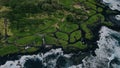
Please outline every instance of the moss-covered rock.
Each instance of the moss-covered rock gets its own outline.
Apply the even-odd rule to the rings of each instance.
[[[64,50],[67,46],[68,44],[68,42],[63,40],[62,40],[58,40],[59,46],[62,46]]]
[[[80,39],[81,37],[81,31],[80,30],[73,32],[70,36],[70,42],[75,42],[75,41]]]
[[[90,28],[93,27],[97,27],[97,24],[101,24],[109,26],[113,26],[114,25],[109,22],[105,21],[104,15],[102,15],[104,6],[99,4],[98,4],[97,0],[22,0],[18,2],[18,0],[1,0],[0,5],[0,13],[1,11],[0,18],[0,41],[1,43],[0,44],[5,45],[5,46],[0,46],[0,55],[3,55],[15,53],[19,50],[15,47],[18,46],[20,52],[23,53],[29,52],[33,52],[37,50],[43,44],[50,45],[61,46],[65,49],[69,48],[70,46],[70,50],[75,49],[73,50],[80,49],[86,49],[88,43],[86,41],[85,43],[87,44],[83,44],[84,40],[87,40],[89,43],[95,36],[93,32],[92,34],[92,29],[93,31],[95,30]],[[4,22],[4,18],[8,19],[7,23],[10,23],[6,25],[7,31],[8,36],[7,39],[3,39],[5,36]],[[9,10],[11,11],[7,12],[3,11],[3,9],[6,10],[6,7],[11,9]],[[106,10],[107,13],[113,13],[109,10]],[[26,49],[24,48],[28,46],[32,46],[30,48]],[[13,44],[12,47],[6,45]],[[12,50],[11,49],[14,48],[17,50]],[[5,49],[5,53],[2,53],[4,50]],[[8,51],[6,49],[9,48],[10,48]],[[11,50],[11,51],[9,53],[9,50]],[[17,45],[15,46],[13,46],[13,45]]]
[[[104,10],[101,8],[97,8],[98,13],[99,12],[102,12]]]
[[[45,39],[45,44],[54,45],[58,44],[57,43],[57,39],[48,35],[46,35],[44,39]]]
[[[5,55],[17,53],[19,50],[17,46],[13,45],[10,45],[6,46],[2,46],[0,49],[0,56],[5,56]]]
[[[59,29],[64,32],[69,33],[77,29],[78,29],[78,25],[73,23],[67,22],[63,22],[59,23]]]
[[[10,37],[7,39],[8,43],[14,43],[16,41],[16,37]]]
[[[57,38],[63,40],[67,41],[68,39],[68,35],[66,33],[58,32],[56,34]]]
[[[104,20],[104,16],[100,14],[97,14],[93,16],[88,19],[85,23],[81,24],[82,29],[86,32],[85,37],[90,40],[94,37],[93,36],[92,32],[88,26],[94,26],[98,23],[100,22],[98,22],[99,20],[102,24]]]
[[[84,49],[87,48],[87,45],[82,43],[81,41],[77,42],[75,44],[71,44],[72,47],[80,49]]]
[[[26,36],[28,37],[24,37],[16,40],[15,43],[19,46],[25,46],[34,42],[38,45],[38,44],[41,45],[42,43],[42,38],[38,36]]]
[[[31,47],[25,50],[27,51],[25,52],[32,53],[38,50],[38,48],[32,47]]]

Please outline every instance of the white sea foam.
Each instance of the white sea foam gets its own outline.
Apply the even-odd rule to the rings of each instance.
[[[120,0],[102,0],[105,5],[109,6],[110,9],[115,10],[116,10],[120,11]],[[120,20],[120,15],[117,15],[115,16],[116,20]]]
[[[120,11],[120,0],[102,0],[103,2],[109,6],[112,10],[116,10]]]
[[[116,15],[115,17],[117,21],[118,19],[120,22],[120,15]]]
[[[112,30],[104,26],[103,26],[100,31],[100,39],[97,41],[98,45],[99,48],[98,48],[95,50],[96,56],[88,56],[81,61],[84,63],[77,65],[70,65],[69,66],[69,61],[67,62],[68,64],[67,64],[64,66],[60,68],[112,68],[110,67],[115,68],[120,68],[120,51],[119,53],[120,49],[120,33]],[[42,63],[43,66],[49,68],[56,68],[57,62],[60,56],[67,58],[65,59],[71,58],[72,54],[64,54],[61,48],[57,48],[59,49],[53,49],[43,54],[43,53],[36,55],[27,55],[23,56],[18,60],[12,61],[8,61],[3,65],[0,66],[0,68],[23,68],[25,63],[27,62],[27,60],[31,59],[35,60],[39,59]],[[115,59],[119,62],[114,62],[113,64],[113,61]],[[63,63],[62,61],[61,63]],[[51,56],[53,57],[50,57]]]
[[[110,68],[111,67],[116,68],[120,68],[120,65],[116,63],[112,63],[112,59],[113,61],[116,57],[118,62],[119,60],[120,62],[120,51],[119,53],[120,49],[120,43],[119,45],[120,37],[120,33],[112,30],[106,27],[102,27],[100,33],[100,38],[98,42],[97,40],[98,46],[99,48],[95,50],[96,56],[91,56],[87,57],[84,59],[83,60],[83,64],[78,65],[76,66],[74,65],[69,68]]]
[[[15,61],[7,61],[5,64],[0,66],[0,68],[23,68],[25,63],[28,59],[34,59],[34,60],[39,59],[42,63],[44,66],[48,66],[48,68],[55,68],[57,59],[61,56],[62,56],[67,58],[70,58],[72,56],[72,54],[63,54],[63,52],[61,48],[58,48],[58,49],[53,49],[48,52],[44,54],[42,53],[42,54],[38,54],[38,55],[25,55],[25,56],[23,56],[19,60],[15,60]],[[51,59],[49,58],[48,60],[47,57],[49,57],[50,55],[55,55],[56,57],[52,58]],[[48,65],[49,65],[49,66]]]

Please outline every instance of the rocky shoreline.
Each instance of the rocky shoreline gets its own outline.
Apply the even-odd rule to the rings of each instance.
[[[0,65],[6,64],[4,63],[7,61],[11,60],[15,61],[13,60],[18,60],[21,56],[28,55],[34,55],[42,53],[45,53],[52,49],[62,48],[60,47],[54,47],[54,46],[50,48],[40,47],[39,50],[36,51],[31,53],[19,53],[11,54],[4,56],[0,57]],[[85,51],[69,51],[69,52],[63,49],[62,49],[65,55],[66,54],[70,54],[71,53],[75,55],[78,55],[79,53],[80,52],[88,54],[91,54],[89,52],[91,51],[85,50],[87,51],[83,50]],[[91,53],[92,53],[93,52],[91,52]]]
[[[17,33],[15,37],[14,36],[8,37],[7,41],[7,43],[5,39],[5,45],[4,43],[3,47],[6,46],[6,42],[9,47],[9,43],[13,43],[13,47],[14,46],[19,50],[14,52],[16,52],[17,53],[10,54],[4,55],[0,57],[0,65],[4,64],[6,61],[10,60],[14,60],[18,59],[23,55],[31,55],[40,53],[44,53],[50,50],[51,49],[62,48],[65,54],[66,53],[74,53],[76,54],[80,52],[86,52],[95,55],[94,51],[97,47],[98,49],[97,42],[95,41],[99,40],[99,31],[101,28],[101,26],[106,26],[114,30],[120,31],[119,29],[120,29],[119,21],[115,21],[110,17],[114,15],[112,14],[117,14],[120,12],[118,11],[111,11],[108,7],[100,5],[101,4],[96,3],[94,4],[90,2],[86,2],[95,6],[95,8],[93,8],[93,6],[88,7],[90,8],[85,8],[86,1],[82,12],[86,11],[90,11],[88,12],[82,13],[78,12],[78,9],[75,8],[71,9],[70,5],[69,8],[65,6],[61,8],[62,10],[58,9],[61,14],[57,16],[56,16],[58,12],[57,11],[52,14],[53,13],[49,13],[45,10],[46,15],[48,14],[49,19],[48,19],[45,16],[45,23],[44,21],[43,23],[44,19],[37,20],[27,19],[26,18],[29,18],[29,15],[24,19],[24,16],[20,16],[22,17],[16,22],[14,18],[13,19],[10,17],[12,23],[11,25],[14,26],[13,24],[17,24],[21,22],[25,22],[22,24],[21,25],[22,27],[20,28],[21,30]],[[42,39],[44,38],[40,37],[37,36],[41,34],[42,35],[46,35],[45,38],[47,44],[54,44],[52,45],[45,45]],[[78,23],[78,21],[81,21],[81,18],[79,20],[79,17],[84,17],[87,18],[87,17],[89,18],[85,20],[83,19],[82,23]],[[25,33],[24,30],[27,28],[22,28],[25,23],[27,23],[26,25],[28,28]],[[30,23],[35,29],[31,29],[29,23],[27,22],[34,21]],[[28,51],[24,49],[29,49],[30,48],[26,46],[30,46],[32,50]],[[110,27],[108,22],[112,22],[113,25],[111,26]],[[42,26],[40,28],[36,28],[37,25],[38,25]],[[80,36],[76,36],[76,33],[80,33]],[[65,11],[63,14],[63,17],[61,18],[63,10]],[[69,12],[71,14],[66,15],[66,12]],[[13,7],[14,10],[18,10],[18,15],[19,13],[19,9],[14,9]],[[13,10],[13,16],[16,15]],[[66,18],[66,20],[64,20],[64,19],[64,14]],[[74,19],[74,17],[78,17],[78,19]],[[13,31],[18,30],[18,29],[13,29]],[[81,4],[76,5],[79,6],[81,6]],[[105,20],[104,18],[100,18],[105,16]],[[46,25],[46,20],[48,20],[47,22],[47,24]],[[92,12],[94,13],[95,11],[95,14],[92,14]],[[33,18],[35,17],[33,13]],[[46,27],[47,28],[43,29],[42,28]],[[35,35],[30,35],[33,33]],[[87,13],[88,13],[88,15],[84,14]],[[50,18],[53,16],[53,19]],[[53,26],[54,26],[54,28],[50,27]],[[43,30],[39,31],[39,30],[41,29]],[[36,30],[38,30],[38,31],[34,32]],[[23,34],[21,33],[23,30]],[[60,5],[55,4],[58,6]],[[37,7],[40,8],[38,5]],[[32,15],[31,11],[30,14]],[[43,14],[40,15],[44,15],[44,12]],[[59,23],[56,22],[60,21],[59,22]],[[20,24],[19,25],[16,26],[20,26]],[[25,34],[28,33],[28,35]],[[27,15],[26,12],[25,14]],[[80,14],[82,15],[77,15]],[[72,21],[75,20],[74,22]],[[57,23],[52,23],[55,22]],[[102,23],[105,22],[107,23]],[[37,24],[33,24],[34,23],[35,23]],[[32,49],[33,46],[33,51]],[[41,2],[40,4],[42,4]],[[33,6],[35,7],[37,6]],[[76,11],[74,11],[75,9]],[[99,15],[100,17],[98,17]],[[77,24],[76,22],[77,20]],[[30,32],[30,28],[31,30]],[[37,33],[38,35],[36,35]],[[36,40],[37,38],[37,42]],[[54,4],[53,5],[54,7]],[[19,15],[18,16],[19,18]],[[96,20],[97,19],[99,20]],[[39,22],[41,23],[38,23]],[[68,28],[69,27],[71,28]],[[79,32],[76,32],[77,31]],[[22,35],[24,36],[21,36]],[[32,40],[29,40],[30,39]],[[36,44],[38,45],[35,45]]]
[[[94,35],[95,35],[94,40],[91,41],[87,40],[83,40],[87,42],[85,43],[88,43],[94,45],[92,48],[89,48],[89,45],[87,49],[80,50],[78,49],[79,50],[75,49],[77,50],[64,49],[61,47],[63,46],[46,45],[44,45],[40,46],[38,50],[34,52],[30,52],[26,53],[28,52],[24,53],[16,53],[3,56],[0,57],[0,62],[1,60],[0,65],[1,65],[5,63],[6,61],[11,60],[16,60],[20,58],[21,56],[26,55],[31,55],[40,53],[44,53],[52,49],[61,48],[63,49],[64,52],[64,53],[68,54],[71,53],[78,54],[80,52],[84,52],[82,53],[87,52],[88,53],[89,52],[93,55],[95,55],[94,50],[98,47],[96,41],[99,40],[99,31],[101,28],[101,26],[106,26],[102,24],[99,24],[95,27],[94,27],[92,31],[93,31]],[[109,28],[114,30],[119,31],[120,27],[119,26],[113,27],[109,27],[108,25]]]

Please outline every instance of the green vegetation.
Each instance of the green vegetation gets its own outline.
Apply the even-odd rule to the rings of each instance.
[[[79,41],[80,42],[74,43],[76,44],[71,44],[72,47],[74,48],[74,47],[79,49],[83,49],[87,48],[87,45],[86,45]]]
[[[68,39],[68,35],[66,34],[61,32],[57,32],[56,35],[58,39],[61,39],[67,41]]]
[[[0,56],[4,56],[5,55],[17,53],[19,51],[17,46],[13,45],[10,45],[6,46],[2,46],[0,49]]]
[[[94,37],[95,37],[93,33],[92,28],[96,27],[99,24],[103,24],[108,26],[112,26],[111,22],[108,23],[108,22],[104,20],[104,16],[102,14],[103,8],[96,5],[99,5],[97,1],[95,0],[18,0],[0,0],[0,45],[0,56],[6,55],[9,54],[17,53],[18,51],[22,53],[31,52],[37,51],[41,45],[45,44],[48,45],[61,46],[65,49],[67,49],[67,47],[71,47],[74,49],[86,49],[88,44],[86,43],[88,42],[82,43],[84,42],[80,40],[82,39],[85,39],[89,41],[92,41]],[[27,49],[24,48],[28,46],[30,47]],[[11,44],[12,44],[12,46],[8,46]],[[84,38],[84,34],[85,32],[85,36]]]
[[[87,20],[87,21],[82,24],[81,25],[82,29],[86,32],[85,37],[88,39],[92,39],[93,37],[93,35],[89,27],[88,29],[88,26],[94,26],[99,22],[97,21],[101,21],[102,24],[104,21],[104,16],[100,15],[102,14],[97,14],[95,15],[94,15]]]
[[[30,53],[33,52],[37,51],[38,49],[39,48],[32,47],[30,49],[29,47],[26,51]]]
[[[81,37],[81,31],[76,31],[72,33],[70,37],[70,42],[75,42],[75,41],[80,39]]]
[[[28,36],[26,37],[21,38],[17,40],[16,39],[16,44],[19,45],[26,46],[24,45],[30,44],[35,42],[37,45],[39,43],[40,46],[42,43],[42,38],[38,36]]]
[[[45,36],[45,43],[48,44],[53,45],[57,44],[57,39],[53,38],[55,37]]]

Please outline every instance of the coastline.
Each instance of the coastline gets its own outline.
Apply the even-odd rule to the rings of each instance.
[[[24,48],[25,53],[24,51],[22,54],[19,50],[18,52],[12,54],[8,54],[0,57],[0,65],[4,64],[6,61],[12,60],[16,60],[20,58],[22,56],[27,55],[31,55],[36,54],[34,55],[41,53],[45,53],[50,50],[53,49],[62,48],[62,50],[63,50],[65,54],[73,53],[74,54],[78,54],[80,52],[84,53],[88,54],[87,53],[91,54],[95,56],[94,50],[97,48],[98,48],[97,43],[96,41],[99,40],[99,31],[101,28],[101,26],[106,26],[111,29],[118,31],[120,31],[119,28],[120,30],[120,25],[116,25],[118,24],[112,20],[113,19],[108,16],[115,14],[117,14],[113,12],[119,12],[117,11],[113,11],[111,10],[107,7],[103,8],[102,7],[103,11],[101,12],[100,13],[105,17],[105,21],[109,22],[107,21],[109,21],[113,23],[115,25],[111,26],[110,26],[106,24],[100,23],[95,23],[97,24],[93,27],[91,26],[86,28],[88,28],[89,30],[89,27],[92,34],[93,35],[95,36],[93,38],[89,40],[90,39],[86,39],[85,34],[86,34],[82,27],[81,28],[79,24],[79,28],[73,31],[74,32],[77,30],[81,30],[81,38],[77,40],[73,41],[75,42],[70,42],[70,37],[69,39],[68,37],[69,40],[67,40],[67,43],[70,43],[70,45],[71,45],[79,41],[83,42],[85,43],[83,44],[87,44],[87,47],[82,49],[75,47],[76,48],[72,48],[72,46],[60,45],[62,46],[54,45],[46,45],[32,46],[35,44],[30,44],[30,46],[36,48],[35,51],[30,51],[30,52],[25,50]],[[108,8],[107,10],[111,12],[109,13],[107,13],[106,8]],[[27,45],[24,46],[27,46],[28,45],[29,47],[28,43]],[[65,44],[64,42],[61,43]],[[20,47],[19,45],[18,49]],[[99,7],[101,6],[96,6]],[[87,26],[90,24],[86,25]],[[68,35],[69,37],[69,34]],[[81,40],[82,38],[82,41]]]
[[[92,39],[92,44],[91,41],[85,40],[86,42],[93,45],[92,48],[88,46],[87,48],[82,50],[81,48],[81,50],[79,49],[71,50],[73,49],[69,50],[71,49],[63,49],[63,47],[62,46],[48,45],[51,47],[47,47],[44,45],[38,47],[40,48],[36,51],[32,52],[18,53],[10,54],[4,56],[0,56],[0,62],[1,60],[0,65],[1,65],[5,63],[7,61],[12,60],[16,60],[20,58],[21,56],[26,55],[32,55],[36,54],[34,55],[41,53],[45,53],[50,50],[53,49],[62,48],[62,50],[63,50],[65,54],[73,53],[74,54],[78,54],[79,52],[86,53],[87,52],[88,53],[92,53],[90,54],[95,55],[94,51],[97,47],[98,49],[97,43],[95,41],[99,40],[99,31],[101,28],[101,26],[106,26],[102,24],[97,25],[96,27],[93,27],[97,29],[93,29],[96,31],[93,32],[95,36],[93,40]],[[119,26],[117,27],[113,27],[107,26],[108,28],[118,31],[120,30],[117,28],[120,28]]]
[[[36,55],[40,53],[45,53],[51,50],[51,49],[55,49],[60,48],[62,47],[54,47],[50,48],[40,47],[39,50],[35,51],[36,52],[26,53],[19,53],[11,54],[4,56],[0,57],[0,62],[1,60],[0,65],[6,64],[5,63],[6,61],[13,60],[13,61],[16,60],[20,59],[22,56],[27,55]],[[63,47],[62,49],[65,55],[66,54],[70,54],[70,53],[75,55],[79,54],[79,52],[85,53],[89,54],[90,51],[86,50],[87,51],[69,51],[69,52],[64,50]]]

